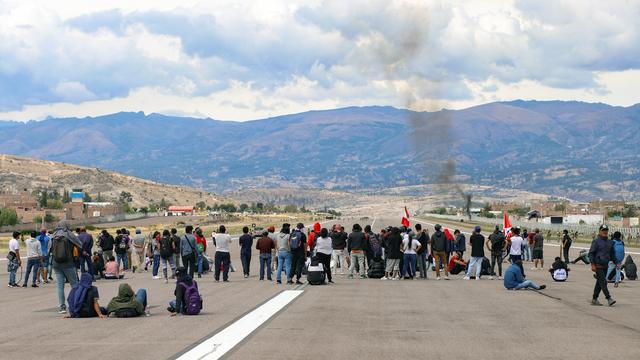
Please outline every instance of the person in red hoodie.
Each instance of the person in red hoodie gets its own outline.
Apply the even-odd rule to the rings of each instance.
[[[313,251],[315,248],[315,243],[317,238],[320,237],[321,225],[318,221],[313,226],[313,231],[310,232],[307,239],[309,256],[313,256]]]
[[[202,229],[198,227],[195,231],[196,244],[197,262],[198,278],[201,278],[203,270],[203,265],[204,255],[206,252],[207,245],[205,237],[203,235]]]

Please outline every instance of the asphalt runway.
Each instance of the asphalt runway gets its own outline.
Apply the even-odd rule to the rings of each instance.
[[[166,308],[173,295],[174,284],[152,279],[150,273],[128,273],[126,281],[135,289],[143,287],[148,291],[151,316],[129,319],[64,319],[58,314],[55,283],[36,289],[8,289],[5,284],[0,291],[1,317],[0,358],[21,359],[87,359],[105,356],[129,359],[201,358],[214,358],[219,355],[233,359],[278,359],[321,358],[342,359],[451,358],[498,359],[619,358],[632,359],[640,357],[640,289],[637,281],[624,281],[619,288],[609,287],[618,303],[613,307],[593,307],[589,305],[594,282],[590,268],[585,265],[572,265],[567,283],[553,283],[547,271],[531,271],[531,263],[525,263],[527,278],[548,286],[543,295],[533,291],[507,291],[499,280],[464,281],[458,275],[447,281],[436,281],[434,272],[429,271],[429,280],[383,281],[371,279],[351,279],[338,275],[333,286],[290,286],[258,281],[258,255],[254,252],[250,279],[242,278],[238,248],[232,248],[232,260],[237,271],[231,274],[229,283],[215,283],[211,274],[197,280],[204,300],[204,313],[195,317],[169,317]],[[119,282],[102,280],[94,283],[99,289],[103,307],[116,293]],[[374,229],[397,223],[395,219],[339,220],[348,230],[355,221],[363,225],[374,223]],[[548,269],[558,248],[548,246],[545,250],[545,264]],[[0,277],[6,284],[6,271]]]

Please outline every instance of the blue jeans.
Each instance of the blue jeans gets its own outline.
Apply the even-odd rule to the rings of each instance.
[[[153,255],[153,262],[152,266],[153,266],[152,270],[152,274],[154,277],[158,275],[158,273],[160,262],[160,256],[159,254],[157,255]]]
[[[199,275],[201,275],[203,271],[203,253],[198,253],[197,256],[197,271]]]
[[[126,253],[122,254],[116,254],[116,260],[119,265],[122,261],[122,268],[125,270],[129,269],[128,268],[128,254]]]
[[[24,277],[23,285],[27,286],[29,276],[32,270],[33,270],[32,283],[35,285],[38,272],[38,270],[40,266],[40,259],[38,258],[31,258],[33,259],[28,259],[27,264],[27,268],[26,273]]]
[[[427,251],[422,252],[422,253],[417,255],[417,260],[418,268],[420,272],[420,278],[425,279],[427,278],[428,266],[427,261],[426,263],[427,257]]]
[[[610,261],[608,265],[608,271],[607,269],[606,279],[608,280],[611,273],[615,270],[616,272],[614,279],[614,281],[617,285],[620,281],[621,279],[621,269],[612,261]]]
[[[522,251],[522,260],[525,261],[531,261],[532,259],[532,250],[529,246],[528,243],[524,242],[523,244]]]
[[[517,290],[529,288],[533,288],[534,289],[539,290],[540,287],[532,281],[530,280],[525,280],[525,281],[517,285],[513,290]]]
[[[91,273],[89,274],[94,274],[93,265],[92,260],[90,255],[86,256],[85,256],[80,255],[80,269],[82,273],[87,272]]]
[[[476,278],[479,278],[481,274],[483,257],[471,257],[468,267],[466,276],[471,276],[471,273],[474,266],[476,266]]]
[[[60,307],[65,306],[65,297],[64,290],[65,280],[69,280],[70,287],[73,287],[78,281],[76,269],[72,261],[65,264],[53,264],[53,270],[55,271],[57,292]]]
[[[147,303],[147,294],[146,289],[140,288],[136,293],[136,300],[143,305],[143,306],[146,311]]]
[[[272,280],[271,273],[271,254],[269,253],[263,253],[259,255],[260,265],[260,277],[259,275],[260,280],[264,280],[265,271],[267,276],[268,280]]]
[[[416,270],[417,255],[415,254],[404,254],[403,271],[405,277],[415,278]]]
[[[278,266],[276,272],[276,280],[281,282],[281,274],[283,267],[288,281],[292,278],[290,277],[291,271],[291,264],[292,258],[290,252],[285,250],[280,250],[278,253]]]
[[[16,270],[14,270],[9,272],[9,285],[15,285],[16,277]]]

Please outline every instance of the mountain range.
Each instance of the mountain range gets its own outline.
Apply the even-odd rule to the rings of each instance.
[[[640,191],[640,104],[628,107],[618,107],[600,103],[519,100],[510,102],[496,102],[460,110],[444,110],[436,112],[417,112],[389,107],[353,107],[288,115],[253,121],[237,122],[137,113],[119,113],[97,117],[75,118],[50,118],[42,121],[18,122],[2,122],[0,129],[0,152],[112,170],[160,182],[185,185],[218,192],[250,188],[316,188],[367,191],[422,184],[474,184],[522,190],[582,200],[598,198],[634,198]]]

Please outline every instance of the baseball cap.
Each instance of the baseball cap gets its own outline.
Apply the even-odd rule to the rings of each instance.
[[[474,230],[476,231],[474,232],[481,232],[481,227],[480,226],[476,226]]]
[[[607,225],[606,224],[602,224],[599,228],[599,231],[603,231],[604,230],[608,231],[609,229]]]

